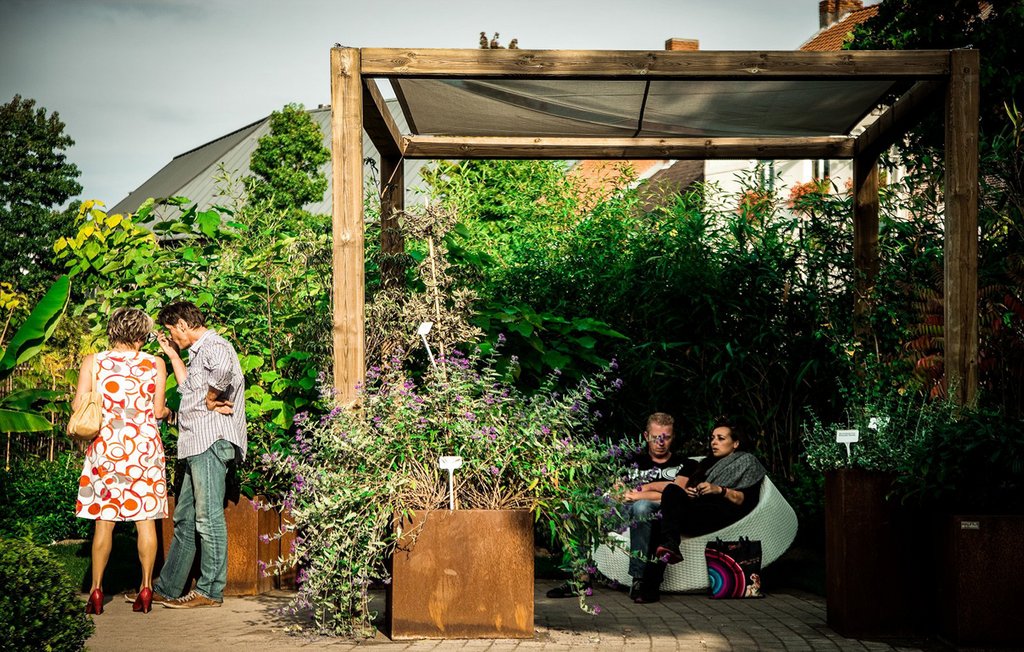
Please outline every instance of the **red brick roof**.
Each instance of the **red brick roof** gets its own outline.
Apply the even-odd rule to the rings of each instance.
[[[855,27],[876,15],[878,11],[878,5],[876,4],[852,11],[836,23],[822,30],[801,46],[800,50],[809,51],[840,51]]]

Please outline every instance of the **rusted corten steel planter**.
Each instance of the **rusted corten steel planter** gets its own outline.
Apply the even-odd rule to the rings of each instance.
[[[392,578],[387,597],[387,620],[392,639],[440,638],[532,638],[534,634],[534,592],[533,521],[531,512],[523,510],[440,510],[414,513],[403,525],[403,537],[392,559]]]
[[[919,611],[925,598],[920,575],[921,556],[929,549],[927,534],[920,532],[914,537],[914,527],[906,511],[888,497],[893,489],[895,474],[857,469],[840,469],[826,473],[825,497],[826,521],[826,575],[827,625],[846,637],[890,637],[913,634],[920,616]]]
[[[228,536],[228,575],[224,594],[230,596],[258,595],[274,589],[294,587],[294,573],[281,577],[261,575],[258,561],[268,564],[289,553],[293,534],[277,540],[276,536],[282,524],[282,517],[279,511],[257,509],[253,501],[242,495],[236,502],[229,500],[225,508]],[[161,548],[161,560],[166,558],[173,536],[173,517],[159,521]],[[189,586],[198,576],[199,545],[197,541],[196,562],[190,575]],[[175,503],[174,496],[169,496],[169,509],[172,516]],[[259,541],[262,534],[270,537],[268,542]]]
[[[938,634],[959,646],[991,646],[1018,649],[1024,646],[1024,634],[1015,613],[1024,599],[1024,562],[1021,558],[1024,550],[1024,516],[1019,515],[946,515],[942,520],[940,563],[936,569],[938,576],[939,623]]]

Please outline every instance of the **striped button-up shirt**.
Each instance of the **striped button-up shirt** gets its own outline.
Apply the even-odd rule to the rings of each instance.
[[[178,446],[178,457],[183,458],[197,455],[209,449],[215,441],[223,439],[233,443],[239,450],[243,459],[247,448],[246,422],[244,400],[244,376],[235,350],[227,340],[212,330],[207,330],[189,349],[186,379],[179,387],[181,400],[178,416],[179,435]],[[233,402],[233,414],[226,415],[207,409],[206,396],[210,389],[216,390],[222,398]]]

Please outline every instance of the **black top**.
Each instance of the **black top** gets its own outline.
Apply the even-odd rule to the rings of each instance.
[[[688,477],[696,465],[696,461],[672,452],[666,462],[656,462],[650,457],[649,452],[645,451],[637,454],[634,460],[636,467],[636,480],[641,483],[645,483],[661,481],[673,481],[677,474]]]

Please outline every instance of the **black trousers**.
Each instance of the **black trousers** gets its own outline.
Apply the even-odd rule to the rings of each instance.
[[[739,520],[748,511],[742,506],[736,505],[719,495],[690,498],[681,486],[673,484],[666,487],[662,495],[661,511],[663,516],[661,526],[661,545],[667,544],[673,547],[677,546],[682,536],[694,537],[716,531]]]

